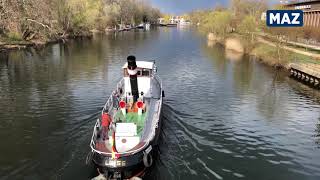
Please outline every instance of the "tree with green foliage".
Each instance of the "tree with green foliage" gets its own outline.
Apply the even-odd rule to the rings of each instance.
[[[242,21],[238,28],[239,33],[249,36],[251,36],[251,41],[255,40],[254,39],[254,34],[257,30],[256,20],[254,16],[245,16],[245,17]]]
[[[205,21],[207,15],[212,11],[206,10],[202,10],[204,11],[196,10],[198,11],[194,11],[189,14],[188,15],[191,22],[194,22],[192,23],[196,25],[200,24],[198,25],[205,23],[206,19]]]
[[[69,35],[78,35],[87,32],[92,29],[96,29],[103,30],[108,27],[113,27],[119,24],[137,24],[143,22],[156,22],[160,15],[160,11],[150,5],[144,0],[22,0],[2,0],[0,3],[0,37],[6,37],[13,40],[30,40],[34,39],[43,40],[65,37]]]
[[[213,33],[221,37],[225,37],[226,34],[231,31],[230,24],[232,19],[232,15],[230,11],[214,11],[210,13],[205,17],[204,22],[201,26],[202,27],[204,31]]]

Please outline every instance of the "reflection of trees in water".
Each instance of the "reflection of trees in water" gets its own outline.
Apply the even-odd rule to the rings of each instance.
[[[233,72],[234,86],[237,88],[235,89],[239,91],[242,93],[248,92],[248,91],[251,87],[251,83],[253,76],[253,70],[254,68],[251,62],[247,56],[244,56],[243,60],[234,62],[233,67]]]
[[[265,70],[264,76],[260,76],[264,78],[265,78],[264,82],[267,82],[264,84],[260,84],[262,85],[258,88],[256,92],[259,100],[257,106],[257,110],[267,119],[277,119],[278,117],[279,116],[275,114],[279,114],[280,115],[282,119],[287,119],[285,118],[289,116],[290,111],[284,110],[288,107],[285,105],[290,103],[290,95],[286,92],[288,91],[284,91],[283,84],[285,80],[286,74],[286,72],[279,70],[275,70],[271,67],[263,66]],[[268,72],[271,71],[270,73]]]
[[[316,125],[316,135],[315,133],[316,141],[316,145],[317,143],[320,147],[320,118],[318,118],[318,123]]]
[[[287,81],[290,88],[299,96],[306,97],[314,103],[316,104],[320,104],[320,91],[317,90],[310,87],[309,86],[302,83],[298,82],[294,79],[288,78]],[[315,133],[314,135],[315,139],[315,143],[319,145],[319,149],[320,147],[320,113],[318,113],[318,121],[316,125],[315,126]]]
[[[7,66],[8,66],[9,59],[8,54],[9,53],[5,51],[3,52],[0,51],[0,67],[1,69],[1,65],[4,64]]]
[[[218,44],[217,44],[210,47],[203,47],[204,52],[213,63],[215,67],[216,71],[217,70],[224,75],[227,75],[227,71],[231,69],[233,78],[232,79],[234,87],[241,92],[246,92],[250,87],[250,83],[252,79],[253,67],[247,56],[243,56],[229,51],[226,51],[224,47]]]
[[[66,43],[55,44],[48,47],[50,48],[45,50],[46,54],[42,58],[46,63],[50,61],[52,67],[48,71],[48,73],[53,73],[57,72],[63,75],[63,76],[76,78],[81,76],[85,73],[88,78],[94,78],[98,72],[102,72],[107,74],[108,68],[107,64],[109,59],[104,57],[109,51],[109,47],[107,41],[103,36],[99,37],[89,38],[80,38],[68,40]],[[42,68],[46,70],[46,67]]]
[[[284,94],[277,90],[282,88],[276,87],[285,81],[286,74],[280,71],[276,71],[272,68],[261,64],[251,59],[251,57],[245,55],[240,59],[235,59],[235,56],[228,54],[222,46],[216,45],[211,46],[213,47],[204,47],[203,49],[205,53],[215,66],[215,69],[225,76],[232,75],[232,82],[234,90],[239,94],[246,94],[251,91],[250,95],[255,95],[258,100],[256,108],[262,115],[268,119],[273,118],[276,111],[280,112],[284,108],[283,104],[285,104],[288,100],[287,94]],[[283,111],[281,114],[285,116],[286,111]]]
[[[238,62],[243,60],[244,56],[244,55],[243,53],[239,53],[232,50],[227,50],[226,48],[225,52],[226,56],[227,59],[233,62]]]
[[[217,70],[224,75],[225,75],[227,70],[228,64],[224,55],[222,52],[224,52],[224,48],[222,45],[216,44],[210,47],[204,46],[202,48],[205,54],[208,58],[214,65],[216,70]]]
[[[303,96],[311,97],[311,100],[319,104],[320,104],[320,91],[312,88],[313,87],[309,87],[309,86],[299,82],[297,83],[296,79],[288,78],[287,81],[290,87],[298,94],[302,96]]]
[[[7,52],[0,52],[0,106],[4,105],[6,104],[2,104],[4,100],[4,98],[9,98],[6,94],[7,90],[8,91],[6,86],[4,85],[8,83],[8,75],[9,57],[9,53]]]
[[[270,85],[269,83],[265,91],[261,91],[265,94],[260,94],[259,92],[259,96],[261,97],[257,107],[260,113],[269,119],[273,117],[276,110],[279,110],[279,106],[278,108],[277,103],[278,102],[276,82],[278,77],[278,73],[276,72]],[[284,103],[283,101],[282,103]]]
[[[107,43],[111,43],[114,45],[118,45],[116,46],[122,45],[124,49],[125,48],[131,47],[133,45],[143,45],[142,42],[144,43],[147,41],[151,41],[158,38],[160,33],[160,30],[145,31],[139,30],[135,30],[137,31],[122,32],[109,34],[106,36],[105,37],[109,42]],[[168,34],[166,33],[164,32],[164,34]]]
[[[64,72],[65,68],[59,64],[55,64],[55,63],[48,55],[53,53],[50,51],[50,47],[48,47],[43,50],[39,51],[34,49],[26,51],[14,51],[9,53],[8,57],[9,61],[6,75],[1,74],[2,78],[6,76],[7,81],[1,85],[6,86],[7,90],[7,95],[12,97],[15,102],[12,103],[6,102],[10,104],[14,111],[18,112],[19,110],[28,108],[32,109],[32,104],[27,103],[33,103],[38,100],[41,101],[41,98],[44,98],[43,103],[47,97],[52,97],[53,95],[46,94],[42,95],[40,93],[52,93],[49,88],[59,82],[59,89],[65,89],[69,86],[62,82],[67,82],[67,77]]]
[[[63,98],[72,94],[69,89],[67,83],[67,77],[63,72],[64,68],[56,65],[48,55],[52,52],[48,46],[47,51],[38,51],[34,50],[22,51],[13,51],[8,54],[7,74],[0,74],[1,82],[1,87],[5,89],[0,91],[1,100],[0,103],[0,112],[1,126],[6,127],[7,131],[0,132],[8,138],[2,140],[6,147],[11,147],[4,149],[9,155],[22,148],[27,151],[20,152],[16,152],[16,156],[11,156],[10,163],[18,162],[22,158],[29,158],[33,159],[41,154],[41,150],[46,150],[45,147],[38,148],[40,140],[46,139],[51,132],[64,127],[65,122],[59,121],[57,116],[67,108],[70,108],[72,105],[69,99]],[[27,139],[24,137],[30,137]]]

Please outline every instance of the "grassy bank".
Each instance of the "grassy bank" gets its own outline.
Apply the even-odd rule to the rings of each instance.
[[[267,44],[261,43],[256,43],[255,48],[253,48],[251,52],[248,54],[256,56],[259,60],[269,65],[276,66],[287,67],[289,63],[307,63],[320,64],[320,61],[315,58],[301,54],[288,51],[289,50],[280,49],[276,47],[271,46]]]
[[[236,33],[230,33],[225,36],[221,37],[214,35],[208,35],[208,41],[215,41],[215,42],[223,45],[226,49],[250,55],[256,57],[256,59],[268,65],[273,66],[279,68],[288,68],[288,65],[291,63],[320,64],[320,59],[302,54],[290,51],[282,47],[285,45],[280,43],[278,47],[277,44],[279,42],[274,42],[270,41],[273,46],[269,44],[264,43],[256,40],[261,37],[256,36],[252,37]],[[301,48],[297,48],[295,49],[301,51]],[[302,52],[310,52],[305,50]],[[293,46],[289,48],[294,48]],[[310,51],[313,53],[315,51]]]
[[[269,9],[266,1],[244,0],[231,0],[230,7],[216,7],[215,9],[202,11],[195,11],[189,14],[188,15],[192,22],[197,25],[198,30],[207,34],[214,34],[212,35],[208,35],[208,39],[212,41],[216,41],[224,45],[227,49],[237,51],[244,51],[243,53],[249,54],[258,57],[256,58],[267,64],[278,67],[287,67],[289,63],[306,63],[320,64],[320,52],[301,47],[294,46],[285,42],[292,39],[302,39],[311,40],[315,38],[319,40],[320,34],[318,29],[306,28],[268,28],[265,21],[261,19],[261,14]],[[273,7],[276,9],[281,9],[284,7]],[[263,37],[260,34],[268,35]]]

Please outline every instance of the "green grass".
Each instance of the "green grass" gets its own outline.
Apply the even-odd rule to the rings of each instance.
[[[309,56],[304,55],[296,53],[292,53],[290,56],[291,60],[292,58],[291,62],[307,63],[309,63],[320,64],[320,60],[318,60]]]
[[[307,52],[314,53],[315,54],[319,54],[320,52],[320,50],[317,50],[303,47],[296,45],[288,44],[284,44],[288,47],[293,48]]]
[[[23,40],[21,35],[19,33],[11,32],[7,34],[8,39],[12,41],[22,41]]]
[[[1,36],[0,37],[0,44],[9,44],[13,45],[18,44],[27,44],[27,41],[24,41],[20,35],[16,33],[7,33],[9,34],[4,34]]]
[[[289,63],[309,63],[320,64],[320,60],[316,59],[312,57],[297,53],[282,49],[280,51],[280,62],[279,59],[278,52],[277,48],[266,44],[260,43],[259,42],[253,50],[252,49],[252,54],[253,54],[260,58],[264,61],[271,64],[280,64],[285,65]]]
[[[283,43],[280,44],[284,46],[285,46],[299,50],[307,52],[316,54],[320,54],[320,50],[313,49],[309,48],[306,48],[301,46],[288,43],[283,42]],[[264,39],[275,43],[278,42],[278,39],[274,38],[275,37],[270,37],[266,36],[265,38],[264,36]]]

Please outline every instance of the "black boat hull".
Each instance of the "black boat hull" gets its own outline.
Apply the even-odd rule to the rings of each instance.
[[[120,173],[121,178],[119,179],[128,179],[135,176],[139,176],[139,177],[143,175],[145,170],[152,165],[156,155],[156,149],[158,145],[158,141],[160,134],[162,124],[161,120],[159,120],[159,124],[153,141],[150,142],[150,145],[138,152],[134,154],[126,156],[119,157],[116,161],[117,164],[118,162],[120,166],[113,167],[106,165],[106,161],[111,159],[111,156],[103,155],[104,154],[94,153],[92,156],[92,160],[95,166],[99,169],[100,173],[102,173],[110,177],[119,176]]]

